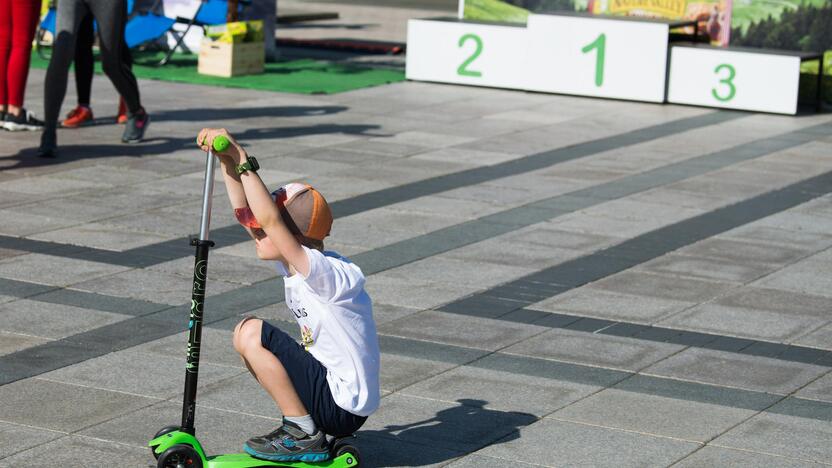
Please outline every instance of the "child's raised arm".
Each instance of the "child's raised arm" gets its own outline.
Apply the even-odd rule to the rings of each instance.
[[[228,149],[221,153],[215,152],[223,162],[224,174],[232,206],[236,209],[248,206],[256,219],[270,240],[280,252],[282,257],[297,271],[305,277],[309,274],[309,261],[306,253],[302,246],[283,221],[277,206],[265,185],[255,171],[248,170],[238,175],[235,170],[236,166],[246,161],[248,156],[244,149],[231,137],[225,129],[202,129],[197,138],[197,142],[204,151],[212,148],[214,138],[221,135],[225,136],[230,142]],[[242,194],[238,188],[242,186]]]

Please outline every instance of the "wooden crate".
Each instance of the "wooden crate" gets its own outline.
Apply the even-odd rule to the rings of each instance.
[[[198,63],[198,73],[202,74],[225,77],[262,73],[264,69],[264,60],[265,54],[263,42],[241,43],[229,43],[219,42],[203,39],[200,48]]]

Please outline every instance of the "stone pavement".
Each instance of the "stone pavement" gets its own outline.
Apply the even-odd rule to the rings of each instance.
[[[154,467],[146,442],[158,428],[179,422],[193,251],[186,237],[198,230],[204,159],[191,143],[199,127],[226,126],[261,160],[263,178],[272,186],[297,179],[311,182],[326,194],[337,217],[328,247],[350,256],[367,273],[381,340],[383,403],[358,434],[365,466],[830,466],[832,457],[832,115],[777,116],[409,82],[330,96],[302,96],[142,81],[143,98],[153,117],[146,142],[131,147],[119,143],[121,128],[107,120],[115,114],[116,98],[108,82],[98,77],[93,104],[102,124],[59,133],[62,156],[53,162],[33,158],[39,135],[2,133],[0,156],[0,467]],[[280,415],[231,350],[231,329],[243,314],[256,314],[294,331],[273,267],[259,261],[232,218],[221,184],[217,186],[212,231],[217,246],[211,253],[196,428],[209,453],[238,451],[246,438],[272,430]],[[32,71],[28,99],[36,112],[42,99],[43,72]]]

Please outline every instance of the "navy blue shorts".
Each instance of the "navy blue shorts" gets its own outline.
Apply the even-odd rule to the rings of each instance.
[[[263,321],[261,336],[261,342],[263,347],[271,351],[279,360],[287,372],[299,397],[320,430],[329,435],[337,437],[350,435],[356,432],[366,421],[366,417],[354,415],[338,406],[335,402],[326,379],[327,369],[316,359],[292,338],[280,329],[268,323]]]

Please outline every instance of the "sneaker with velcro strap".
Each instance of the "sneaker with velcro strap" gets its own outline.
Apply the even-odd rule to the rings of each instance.
[[[308,434],[295,424],[284,419],[281,427],[271,433],[250,439],[244,444],[244,450],[254,457],[272,461],[292,461],[315,462],[326,461],[329,457],[329,451],[326,436],[320,429],[313,435]]]

